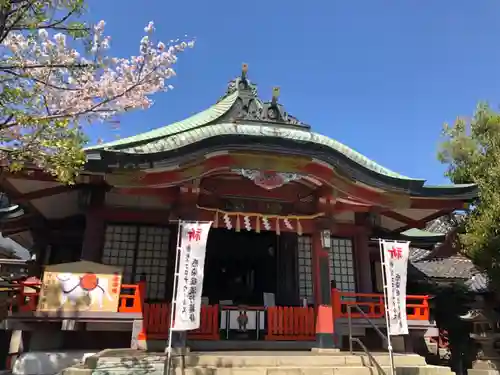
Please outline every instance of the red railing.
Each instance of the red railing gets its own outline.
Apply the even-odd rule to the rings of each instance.
[[[38,303],[41,284],[40,282],[30,282],[22,282],[17,285],[13,286],[13,290],[14,296],[11,307],[10,311],[15,311],[24,312],[35,311],[37,307]]]
[[[167,339],[171,316],[170,313],[170,304],[164,303],[144,303],[143,325],[144,339]],[[203,305],[201,308],[200,327],[199,329],[188,332],[188,338],[202,340],[217,340],[220,338],[219,327],[219,305]]]
[[[144,308],[144,301],[146,293],[146,281],[142,281],[137,284],[122,284],[118,309],[118,312],[123,313],[142,313]]]
[[[339,318],[347,318],[347,306],[357,304],[369,318],[378,319],[384,317],[384,301],[383,294],[355,293],[341,292],[333,288],[332,293],[332,304],[334,317]],[[429,296],[425,295],[407,295],[407,320],[429,320]],[[354,319],[362,317],[362,314],[353,309],[351,316]]]
[[[22,282],[17,285],[12,285],[12,293],[14,294],[10,310],[12,312],[25,312],[36,311],[38,304],[40,291],[42,284],[39,282]],[[146,285],[144,281],[137,284],[122,284],[121,290],[119,298],[118,312],[127,313],[141,313],[143,310],[143,302],[145,294]]]
[[[168,303],[144,303],[146,285],[144,281],[137,284],[122,284],[118,308],[119,313],[143,313],[143,331],[140,335],[140,339],[167,339],[170,317],[170,308]],[[287,307],[279,306],[266,309],[267,322],[265,339],[277,341],[306,341],[315,339],[316,317],[316,310],[312,307]],[[384,317],[384,303],[382,294],[354,293],[341,292],[333,288],[332,293],[332,309],[334,319],[347,317],[347,305],[357,304],[369,318],[379,319]],[[41,283],[37,282],[24,282],[12,287],[13,301],[11,308],[12,312],[20,312],[33,311],[37,308]],[[219,314],[219,305],[210,305],[201,307],[201,325],[199,329],[188,333],[188,338],[203,340],[216,340],[220,339]],[[424,321],[429,320],[429,309],[428,296],[409,295],[407,299],[407,312],[408,320],[417,320]],[[353,309],[352,318],[356,319],[361,318],[361,314]]]
[[[267,334],[265,337],[266,340],[275,341],[311,341],[315,340],[315,310],[311,307],[269,307],[267,310]]]

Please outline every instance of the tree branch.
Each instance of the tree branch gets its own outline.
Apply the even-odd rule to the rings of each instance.
[[[6,18],[4,23],[0,27],[0,43],[3,43],[4,40],[8,35],[11,31],[11,28],[15,26],[18,22],[22,20],[23,17],[25,17],[28,10],[33,5],[36,0],[30,1],[32,0],[27,0],[27,3],[8,13],[8,17]],[[12,16],[16,14],[17,12],[17,16],[11,24],[12,25],[7,25],[8,19]]]
[[[19,78],[30,80],[34,80],[33,81],[45,86],[59,90],[72,91],[77,91],[81,89],[77,88],[74,88],[57,86],[50,83],[31,76],[26,76],[7,69],[2,69],[5,73],[10,74]]]
[[[135,89],[140,85],[144,83],[148,76],[154,73],[156,69],[153,69],[144,76],[142,80],[133,85],[129,87],[121,93],[112,97],[104,99],[103,100],[84,110],[77,112],[67,112],[72,108],[66,108],[63,112],[47,116],[36,117],[36,121],[48,122],[65,118],[84,116],[85,115],[94,112],[113,112],[109,109],[98,109],[107,104],[124,96],[131,91]],[[9,123],[5,123],[2,125],[0,125],[0,130],[7,129],[21,124],[16,121]]]
[[[96,68],[96,64],[90,64],[92,63],[86,64],[81,63],[75,64],[53,64],[49,63],[45,64],[25,64],[3,65],[0,62],[0,70],[25,69],[23,70],[32,69],[38,69],[42,68],[46,69],[50,69],[54,68],[59,69],[90,68]]]

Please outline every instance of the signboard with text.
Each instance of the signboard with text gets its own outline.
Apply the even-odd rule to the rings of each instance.
[[[181,331],[194,330],[200,327],[200,314],[205,260],[207,239],[212,222],[194,223],[186,223],[182,222],[180,226],[181,233],[179,247],[180,248],[179,257],[178,280],[175,307],[175,315],[172,331]]]
[[[389,335],[404,335],[408,334],[408,329],[406,305],[407,272],[410,242],[382,241],[383,261],[383,266],[386,279],[387,307]]]

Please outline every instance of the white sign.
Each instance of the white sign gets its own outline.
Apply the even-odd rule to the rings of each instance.
[[[180,246],[177,290],[176,297],[174,323],[172,329],[174,331],[184,331],[196,329],[200,327],[200,316],[203,282],[203,278],[207,239],[212,222],[204,222],[202,223],[181,223],[180,228],[181,234],[179,248]]]
[[[406,305],[407,271],[409,255],[409,248],[410,242],[382,241],[383,265],[385,275],[387,299],[387,313],[389,335],[404,335],[408,334],[408,329]]]

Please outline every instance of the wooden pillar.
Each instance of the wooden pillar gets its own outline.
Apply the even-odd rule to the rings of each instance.
[[[81,256],[81,260],[85,260],[95,262],[100,262],[101,252],[103,242],[105,226],[104,220],[103,220],[101,215],[96,211],[91,211],[86,213],[86,223],[82,247]]]
[[[89,205],[85,216],[86,220],[85,229],[81,254],[81,260],[84,260],[96,262],[100,262],[101,253],[104,237],[105,223],[102,217],[100,208],[103,206],[106,192],[104,187],[96,187],[86,193],[90,194],[89,201]]]
[[[335,348],[338,346],[335,334],[335,323],[333,317],[329,264],[328,252],[323,249],[321,241],[321,231],[318,227],[312,234],[313,271],[313,278],[314,294],[316,310],[316,344],[317,348],[324,349]]]
[[[372,293],[373,291],[370,257],[369,246],[369,235],[371,230],[369,220],[367,213],[355,213],[355,223],[363,228],[365,230],[361,230],[354,236],[354,251],[356,270],[356,280],[358,288],[357,288],[360,293]]]
[[[40,278],[42,276],[45,257],[48,245],[49,245],[49,238],[50,232],[46,225],[46,222],[42,220],[36,220],[31,223],[31,232],[33,240],[33,245],[31,249],[30,248],[30,253],[35,255],[35,262],[29,266],[29,276],[34,276]]]
[[[200,192],[199,183],[198,179],[193,181],[185,184],[180,187],[179,196],[174,209],[175,213],[179,219],[186,220],[198,220],[199,211],[197,208],[198,197]]]

